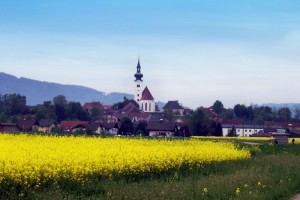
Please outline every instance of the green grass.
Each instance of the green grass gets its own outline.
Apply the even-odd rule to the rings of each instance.
[[[277,145],[263,144],[265,145],[251,147],[254,154],[251,159],[218,163],[212,163],[200,169],[194,169],[191,171],[184,170],[177,173],[148,178],[143,178],[136,180],[127,180],[123,179],[113,180],[90,180],[84,185],[79,185],[71,183],[61,183],[59,188],[51,186],[39,190],[17,193],[16,190],[2,191],[2,199],[59,199],[244,199],[289,199],[294,195],[300,192],[300,145]]]

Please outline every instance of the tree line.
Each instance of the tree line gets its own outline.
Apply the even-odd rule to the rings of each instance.
[[[6,94],[4,95],[0,95],[0,122],[8,122],[15,123],[19,120],[28,118],[38,120],[44,119],[55,121],[59,123],[64,120],[71,120],[92,121],[96,118],[103,117],[103,111],[97,108],[93,108],[90,112],[84,110],[79,102],[68,101],[64,95],[55,96],[52,101],[44,101],[43,104],[32,106],[26,106],[26,97],[19,94]],[[218,119],[236,119],[245,124],[250,124],[263,125],[266,121],[277,122],[300,122],[300,109],[298,108],[294,109],[294,113],[287,107],[276,109],[266,106],[252,105],[248,106],[241,104],[237,104],[232,108],[224,108],[223,103],[219,100],[214,102],[212,108],[213,112],[217,114]],[[184,124],[188,126],[192,135],[205,135],[222,136],[222,127],[220,123],[212,118],[202,107],[199,107],[190,114],[182,117]],[[145,132],[146,124],[140,124],[136,131],[130,122],[128,118],[121,120],[121,132],[133,131],[134,132]],[[137,104],[132,100],[124,98],[124,100],[113,105],[113,109],[121,109],[131,102]],[[164,114],[166,119],[171,121],[175,120],[176,116],[175,114],[166,112]]]
[[[38,105],[34,106],[26,106],[26,97],[19,94],[6,94],[4,95],[0,95],[0,122],[8,122],[15,123],[19,120],[31,118],[30,119],[40,120],[43,119],[48,120],[52,120],[58,122],[58,123],[64,120],[79,120],[88,121],[93,117],[93,113],[90,113],[84,110],[79,102],[75,102],[71,101],[69,103],[64,95],[59,95],[54,97],[52,101],[44,101],[43,104]]]

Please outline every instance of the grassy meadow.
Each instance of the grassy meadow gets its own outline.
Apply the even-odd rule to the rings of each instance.
[[[222,138],[162,139],[75,137],[45,136],[31,135],[17,135],[1,134],[0,139],[0,199],[7,199],[289,199],[294,195],[300,192],[300,145],[273,145],[264,138],[252,140],[263,145],[250,145],[244,144],[246,138],[227,141]]]

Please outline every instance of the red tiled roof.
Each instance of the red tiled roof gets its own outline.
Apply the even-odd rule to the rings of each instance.
[[[134,103],[130,102],[121,110],[124,112],[138,112],[139,110],[139,109]]]
[[[104,107],[103,105],[104,109],[112,109],[112,105],[104,105]]]
[[[63,121],[60,123],[60,127],[64,130],[70,129],[68,130],[70,130],[79,125],[84,125],[90,123],[87,121]]]
[[[103,109],[104,108],[102,104],[99,102],[93,102],[89,103],[85,103],[83,107],[84,110],[91,110],[93,108]]]
[[[141,100],[154,100],[154,99],[147,86],[146,87],[143,91],[142,93],[142,97]]]
[[[131,118],[137,117],[136,118],[145,120],[149,118],[150,118],[151,114],[152,113],[128,113],[128,117]]]

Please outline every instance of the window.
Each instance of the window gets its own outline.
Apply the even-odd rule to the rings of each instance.
[[[137,86],[138,87],[140,87],[139,83]]]
[[[145,111],[147,111],[147,103],[145,103]]]
[[[136,95],[139,96],[139,94]]]
[[[249,131],[247,130],[246,128],[245,132]]]

